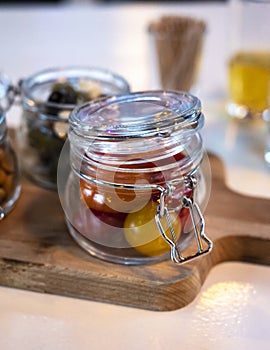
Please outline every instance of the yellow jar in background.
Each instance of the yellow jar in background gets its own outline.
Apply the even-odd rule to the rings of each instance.
[[[229,101],[227,105],[227,110],[230,116],[240,119],[250,119],[261,118],[263,111],[269,108],[270,84],[270,26],[269,22],[270,6],[270,0],[234,0],[232,3],[232,41],[233,39],[231,54],[228,60],[228,87]]]
[[[230,60],[229,65],[229,88],[232,100],[236,103],[248,107],[248,109],[254,113],[260,112],[268,107],[270,74],[270,52],[256,51],[237,52]]]

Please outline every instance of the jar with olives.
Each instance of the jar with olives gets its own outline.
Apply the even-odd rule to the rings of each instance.
[[[7,125],[6,123],[5,112],[9,107],[13,100],[14,94],[10,84],[1,74],[0,79],[0,89],[1,93],[0,102],[0,221],[6,217],[8,213],[12,210],[19,197],[20,193],[20,180],[18,164],[17,158],[9,137]]]
[[[20,84],[20,92],[23,110],[22,122],[18,132],[18,139],[22,169],[27,176],[37,184],[45,188],[52,189],[57,189],[56,183],[57,175],[57,168],[59,156],[67,136],[68,122],[68,117],[70,113],[76,105],[84,102],[110,95],[115,95],[123,93],[129,93],[129,86],[125,79],[107,70],[95,68],[71,67],[45,70],[32,75],[22,80]]]
[[[204,120],[199,99],[185,92],[165,91],[147,91],[112,97],[77,106],[72,112],[69,119],[70,164],[72,169],[70,173],[58,172],[58,188],[69,231],[78,244],[93,256],[113,262],[128,264],[140,264],[158,261],[171,257],[174,262],[181,263],[210,251],[213,245],[204,232],[204,222],[202,212],[206,205],[209,196],[211,179],[209,164],[203,148],[202,140],[199,131],[203,124]],[[182,253],[193,241],[198,245],[194,253],[187,255]]]

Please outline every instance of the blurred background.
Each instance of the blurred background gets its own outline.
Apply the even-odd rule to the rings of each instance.
[[[7,4],[13,4],[11,3],[18,4],[47,4],[45,3],[51,4],[56,3],[54,4],[65,3],[83,4],[92,3],[123,3],[134,2],[143,3],[152,2],[160,3],[165,2],[163,3],[174,2],[201,2],[205,1],[209,2],[214,1],[214,2],[223,1],[227,1],[225,0],[172,0],[168,1],[162,0],[158,1],[154,0],[149,0],[145,1],[141,0],[9,0],[0,0],[0,3]]]

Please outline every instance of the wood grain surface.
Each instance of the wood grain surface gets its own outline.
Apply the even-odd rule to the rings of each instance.
[[[206,233],[214,241],[214,247],[211,253],[189,263],[178,265],[170,261],[141,266],[127,266],[105,262],[90,256],[75,243],[68,233],[57,193],[41,189],[29,183],[24,183],[21,196],[14,210],[0,224],[0,285],[41,292],[75,297],[153,310],[166,311],[180,308],[191,302],[198,293],[211,268],[220,262],[233,260],[265,264],[270,264],[270,200],[244,196],[227,189],[224,180],[224,169],[221,161],[211,154],[212,186],[210,200],[205,213],[206,225]]]

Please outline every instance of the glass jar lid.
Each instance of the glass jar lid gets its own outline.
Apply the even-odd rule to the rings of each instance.
[[[201,111],[201,104],[198,98],[186,92],[170,91],[148,91],[146,92],[140,92],[100,99],[95,101],[77,106],[70,115],[70,125],[76,133],[87,138],[118,140],[123,139],[149,137],[159,136],[160,137],[166,137],[176,133],[180,136],[186,137],[190,134],[196,133],[204,124],[204,117]]]

